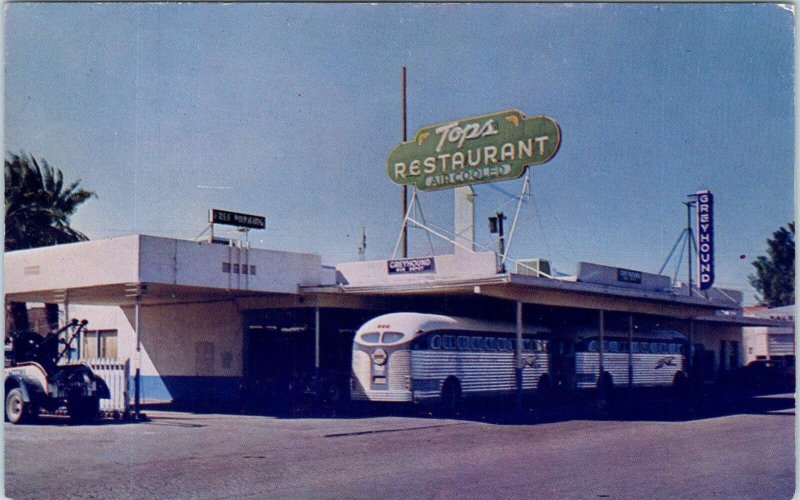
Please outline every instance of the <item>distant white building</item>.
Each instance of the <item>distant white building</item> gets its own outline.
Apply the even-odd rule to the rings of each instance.
[[[791,322],[786,326],[757,326],[745,327],[743,333],[743,340],[745,352],[745,363],[760,359],[784,358],[795,354],[795,330],[794,326],[795,316],[795,305],[789,305],[780,307],[761,310],[749,313],[749,316],[767,319]]]

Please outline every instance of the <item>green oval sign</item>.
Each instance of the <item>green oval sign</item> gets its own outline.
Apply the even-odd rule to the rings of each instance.
[[[525,117],[519,110],[509,110],[500,112],[428,126],[418,130],[412,141],[400,143],[392,149],[387,158],[387,172],[391,180],[399,184],[412,184],[423,191],[451,188],[467,185],[512,179],[521,176],[527,166],[544,163],[552,158],[558,150],[561,138],[559,125],[552,119],[545,116]]]

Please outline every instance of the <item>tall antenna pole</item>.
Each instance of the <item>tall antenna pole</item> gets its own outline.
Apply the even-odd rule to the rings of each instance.
[[[692,273],[692,249],[691,242],[692,238],[691,217],[691,210],[692,202],[686,202],[687,208],[687,236],[688,258],[687,262],[688,264],[688,278],[689,294],[690,298],[693,294]]]
[[[401,232],[402,246],[402,257],[404,258],[408,257],[407,227],[405,224],[405,219],[408,207],[408,189],[407,185],[402,185],[402,203],[403,225]],[[404,65],[402,68],[402,141],[407,142],[407,128],[406,105],[406,68]]]
[[[358,253],[360,261],[365,261],[366,240],[365,227],[364,225],[362,228],[361,239],[361,243],[358,249]]]

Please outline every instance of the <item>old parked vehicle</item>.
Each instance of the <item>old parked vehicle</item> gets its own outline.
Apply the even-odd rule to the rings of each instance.
[[[87,322],[73,319],[67,326],[44,335],[29,331],[9,333],[10,344],[6,350],[5,383],[5,419],[16,425],[35,419],[41,408],[52,412],[65,408],[74,422],[87,422],[99,414],[99,400],[110,398],[110,392],[106,383],[84,362],[67,361],[66,355],[72,342],[86,326]],[[68,340],[61,337],[66,334],[71,330],[72,334]]]
[[[793,359],[771,359],[767,360],[756,360],[749,363],[744,367],[740,368],[735,375],[735,381],[741,389],[753,392],[788,391],[793,391],[795,387],[795,367]]]

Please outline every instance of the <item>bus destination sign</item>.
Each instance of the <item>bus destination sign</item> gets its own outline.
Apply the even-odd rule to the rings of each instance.
[[[392,181],[399,184],[410,184],[423,191],[445,189],[474,184],[520,178],[527,166],[545,163],[555,155],[560,145],[561,135],[559,126],[553,119],[545,116],[526,117],[520,111],[512,109],[500,112],[443,123],[420,128],[411,141],[400,143],[392,149],[387,158],[387,173]]]
[[[257,229],[265,229],[265,217],[256,215],[232,212],[216,209],[211,209],[209,212],[209,222],[218,224],[229,225],[246,228]]]

